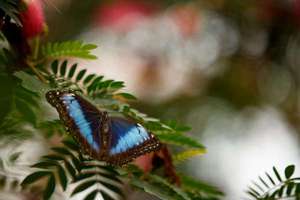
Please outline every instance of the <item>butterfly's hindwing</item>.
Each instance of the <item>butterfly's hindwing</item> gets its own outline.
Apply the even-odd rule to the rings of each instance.
[[[109,132],[111,140],[110,141],[110,147],[107,154],[108,158],[108,162],[115,164],[121,165],[126,163],[139,156],[148,152],[157,150],[160,146],[160,144],[153,134],[147,132],[145,128],[139,124],[138,124],[126,119],[114,117],[109,119],[109,126],[110,130]]]

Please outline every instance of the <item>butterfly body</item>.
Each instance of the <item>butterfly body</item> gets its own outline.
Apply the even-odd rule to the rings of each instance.
[[[122,165],[127,163],[136,157],[149,152],[157,150],[160,146],[159,142],[152,133],[147,132],[143,126],[129,119],[117,117],[109,117],[107,112],[101,111],[87,100],[72,91],[64,91],[55,90],[47,92],[46,97],[48,102],[57,109],[59,115],[67,130],[77,141],[85,152],[95,159],[102,160],[115,165]]]

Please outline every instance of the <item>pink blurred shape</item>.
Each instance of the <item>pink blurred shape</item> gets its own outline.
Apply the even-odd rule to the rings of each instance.
[[[154,6],[141,2],[143,1],[125,0],[118,0],[114,2],[114,3],[100,7],[96,9],[95,17],[95,21],[96,25],[103,27],[107,27],[113,29],[120,32],[127,32],[133,28],[139,23],[150,16],[154,14],[157,9],[154,8]]]
[[[37,36],[43,32],[44,28],[45,21],[44,14],[41,2],[40,0],[30,0],[25,2],[27,6],[27,7],[20,15],[23,26],[23,33],[26,38],[31,38]]]

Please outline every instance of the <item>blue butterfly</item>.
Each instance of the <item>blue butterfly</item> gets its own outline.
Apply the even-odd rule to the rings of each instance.
[[[62,121],[63,121],[67,130],[78,142],[84,151],[92,157],[116,165],[122,165],[131,161],[135,158],[148,152],[155,151],[160,148],[160,143],[154,135],[150,133],[141,125],[129,119],[118,117],[110,117],[107,112],[100,111],[98,108],[82,97],[71,90],[66,91],[52,90],[46,93],[46,98],[49,103],[56,108]]]

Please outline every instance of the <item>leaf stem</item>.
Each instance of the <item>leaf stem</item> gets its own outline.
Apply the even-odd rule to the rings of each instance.
[[[40,73],[33,65],[30,61],[27,61],[27,64],[34,73],[35,73],[39,80],[43,82],[43,83],[47,83],[47,81]]]
[[[38,35],[35,39],[35,40],[34,52],[33,57],[35,61],[38,57],[39,48],[40,44],[40,38]]]

